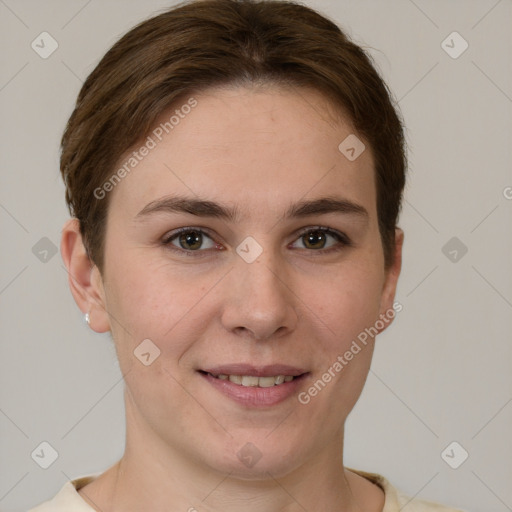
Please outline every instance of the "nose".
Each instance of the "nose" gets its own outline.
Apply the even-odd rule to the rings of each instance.
[[[263,340],[282,336],[293,331],[296,327],[298,319],[297,308],[299,302],[293,291],[293,284],[283,264],[278,263],[278,256],[271,257],[264,251],[255,262],[247,263],[240,258],[235,263],[235,268],[227,275],[228,279],[224,286],[224,300],[221,318],[223,326],[229,331],[248,338]]]

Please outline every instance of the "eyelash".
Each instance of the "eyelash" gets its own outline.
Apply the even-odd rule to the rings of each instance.
[[[309,232],[321,232],[325,234],[333,236],[339,243],[335,246],[325,249],[302,249],[317,254],[325,254],[339,251],[352,245],[350,239],[343,233],[324,226],[315,226],[303,229],[298,235],[295,241],[299,239]],[[219,245],[208,232],[203,229],[192,227],[184,227],[176,230],[164,237],[162,244],[171,250],[177,253],[184,254],[189,257],[206,257],[211,249],[201,250],[188,250],[174,246],[171,242],[178,237],[181,233],[194,232],[205,235],[218,245]]]

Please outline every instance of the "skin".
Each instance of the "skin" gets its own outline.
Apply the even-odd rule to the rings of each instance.
[[[111,192],[105,243],[105,265],[101,274],[86,255],[75,218],[63,228],[61,251],[70,276],[70,288],[81,311],[90,313],[91,328],[98,333],[111,330],[125,382],[127,428],[126,451],[121,461],[78,492],[95,509],[105,511],[167,510],[234,511],[382,511],[385,496],[379,487],[343,467],[343,436],[345,420],[359,397],[369,370],[374,342],[370,342],[334,379],[305,406],[294,395],[276,405],[257,408],[236,403],[209,384],[197,369],[228,363],[287,364],[308,370],[297,391],[307,390],[350,346],[356,336],[392,307],[401,263],[403,234],[398,228],[394,263],[386,270],[378,226],[373,158],[369,147],[352,163],[337,149],[340,142],[355,131],[347,118],[339,115],[316,91],[265,87],[212,89],[194,96],[199,104]],[[136,216],[150,202],[175,194],[239,208],[237,221],[164,211],[141,217]],[[367,215],[333,212],[297,218],[283,218],[291,204],[325,197],[343,199],[366,209]],[[180,226],[206,230],[199,250],[184,249],[176,237],[170,247],[163,242]],[[253,263],[246,263],[235,250],[248,235],[254,238],[264,251]],[[160,356],[147,367],[132,352],[146,338],[160,349]],[[250,441],[262,455],[255,465],[247,468],[236,455]],[[317,232],[318,225],[336,230],[350,238],[349,246]],[[300,231],[306,228],[315,235],[312,245]],[[322,247],[338,249],[319,253]]]

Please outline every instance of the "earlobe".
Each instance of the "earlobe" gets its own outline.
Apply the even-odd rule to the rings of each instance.
[[[382,291],[381,300],[380,317],[384,316],[390,320],[385,323],[385,327],[379,332],[382,332],[389,325],[394,317],[396,312],[399,311],[395,305],[395,297],[398,280],[401,271],[402,259],[402,251],[404,239],[404,234],[403,230],[397,227],[395,230],[395,239],[394,256],[392,264],[386,271],[386,276]]]
[[[102,279],[98,269],[91,261],[84,246],[80,232],[78,219],[74,218],[67,221],[63,227],[61,241],[61,255],[68,273],[68,282],[75,301],[82,312],[89,315],[89,327],[96,332],[106,332],[110,330],[109,318],[107,313]]]

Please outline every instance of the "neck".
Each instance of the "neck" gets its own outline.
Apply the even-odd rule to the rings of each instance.
[[[253,480],[243,480],[229,475],[192,468],[189,460],[181,460],[179,455],[173,454],[167,463],[155,465],[155,454],[148,451],[143,452],[127,450],[122,460],[118,463],[116,471],[116,487],[112,497],[114,506],[111,511],[133,512],[145,509],[155,511],[168,511],[172,503],[172,510],[222,512],[240,511],[253,512],[264,510],[268,512],[302,512],[306,510],[318,510],[342,512],[351,512],[356,510],[352,492],[340,460],[337,464],[318,459],[296,469],[284,477],[276,478],[269,472],[266,477]]]
[[[131,512],[146,510],[167,512],[171,509],[192,512],[229,512],[243,510],[247,512],[303,512],[307,510],[322,510],[328,512],[354,512],[360,510],[382,510],[382,493],[372,484],[345,470],[343,466],[343,431],[335,441],[325,446],[313,456],[283,475],[274,475],[270,470],[251,479],[227,472],[223,473],[166,444],[127,406],[127,429],[125,454],[117,464],[80,492],[83,498],[96,508],[105,512]],[[368,496],[373,492],[379,492],[378,503],[374,494],[370,503]],[[363,500],[355,495],[361,492],[367,496]]]

